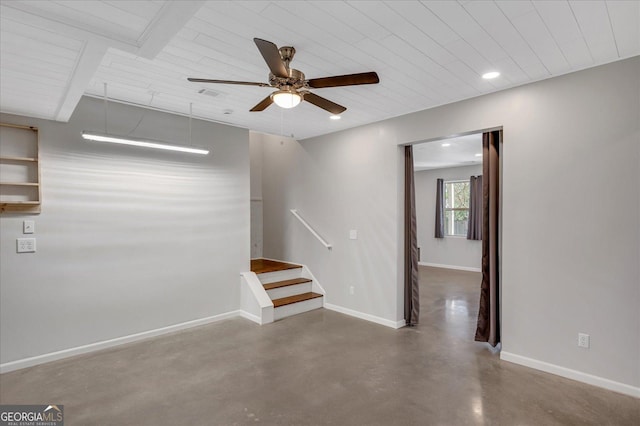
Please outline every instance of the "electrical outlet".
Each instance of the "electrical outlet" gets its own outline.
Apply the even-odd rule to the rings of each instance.
[[[17,238],[17,253],[31,253],[36,251],[36,239],[34,238]]]
[[[355,291],[354,286],[350,286],[349,289],[349,293],[350,295],[354,295]]]
[[[588,348],[590,347],[590,337],[588,334],[580,333],[578,335],[578,345],[579,347]]]

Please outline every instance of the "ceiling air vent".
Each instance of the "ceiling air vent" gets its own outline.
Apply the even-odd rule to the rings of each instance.
[[[208,89],[201,89],[197,92],[200,94],[206,95],[212,97],[216,97],[220,95],[220,92],[216,92],[216,91]]]

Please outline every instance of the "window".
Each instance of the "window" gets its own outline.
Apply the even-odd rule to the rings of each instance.
[[[470,189],[469,181],[446,181],[444,184],[444,189],[445,205],[444,214],[445,236],[457,236],[466,237],[468,225]]]

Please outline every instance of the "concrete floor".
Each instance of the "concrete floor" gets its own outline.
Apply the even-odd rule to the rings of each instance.
[[[505,362],[484,345],[472,342],[477,312],[479,274],[421,267],[421,324],[414,328],[392,329],[325,310],[313,311],[261,327],[242,319],[229,320],[149,340],[0,375],[0,403],[64,404],[65,425],[434,425],[640,425],[640,400]]]

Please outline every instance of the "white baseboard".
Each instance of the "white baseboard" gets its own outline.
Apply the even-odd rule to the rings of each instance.
[[[500,352],[500,359],[560,376],[606,389],[638,398],[640,398],[640,387],[636,387],[586,373],[533,359],[504,351]]]
[[[365,320],[379,324],[396,329],[403,328],[406,324],[405,320],[395,321],[389,320],[372,315],[353,310],[343,307],[336,305],[330,304],[325,302],[324,307],[326,309],[334,311]]]
[[[460,266],[451,265],[439,264],[424,262],[418,262],[418,264],[422,266],[426,266],[442,268],[458,270],[476,272],[481,272],[481,268],[470,267]]]
[[[186,322],[152,330],[94,343],[36,356],[0,364],[0,373],[5,373],[69,357],[96,351],[128,343],[142,340],[178,331],[219,321],[240,316],[250,319],[251,314],[237,310],[213,316]]]
[[[239,316],[251,321],[260,325],[262,325],[262,321],[260,317],[252,314],[248,312],[241,310],[237,312],[239,312]]]

